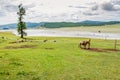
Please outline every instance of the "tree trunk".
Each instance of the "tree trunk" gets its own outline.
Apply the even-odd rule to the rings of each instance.
[[[24,38],[23,35],[24,34],[21,34],[21,38]]]
[[[21,31],[21,38],[24,38],[23,33],[22,24],[24,23],[20,22],[21,29],[20,27]]]

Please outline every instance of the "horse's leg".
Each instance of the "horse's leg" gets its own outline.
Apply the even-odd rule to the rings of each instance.
[[[90,49],[90,43],[88,43],[88,49]]]
[[[82,49],[82,44],[80,44],[80,48]]]
[[[84,46],[84,49],[86,49],[86,44],[82,46]]]

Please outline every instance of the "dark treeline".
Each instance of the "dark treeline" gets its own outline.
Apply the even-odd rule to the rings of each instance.
[[[69,27],[73,27],[86,26],[102,26],[107,25],[120,24],[120,21],[112,21],[106,22],[102,21],[104,22],[100,21],[84,21],[80,22],[44,22],[36,23],[26,22],[26,26],[29,28],[37,28],[41,27],[48,28],[56,28]],[[1,24],[0,29],[16,29],[17,25],[16,22],[15,24],[2,25]]]

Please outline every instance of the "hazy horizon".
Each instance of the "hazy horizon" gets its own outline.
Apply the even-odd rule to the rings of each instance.
[[[120,21],[120,0],[93,0],[95,1],[89,0],[55,0],[21,0],[0,0],[0,25],[12,23],[17,23],[18,17],[16,13],[18,10],[17,6],[21,3],[22,3],[26,10],[25,22],[37,22],[35,23],[42,22],[79,22],[87,20],[98,21]]]

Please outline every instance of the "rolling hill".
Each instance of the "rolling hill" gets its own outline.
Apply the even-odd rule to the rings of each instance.
[[[95,21],[85,20],[87,21],[77,22],[42,22],[38,23],[28,22],[26,24],[27,28],[37,28],[41,27],[48,28],[55,28],[68,27],[73,27],[86,26],[100,26],[107,25],[120,24],[120,21],[111,21],[107,22],[101,21]],[[0,29],[2,30],[3,28],[3,30],[12,29],[16,29],[17,28],[17,24],[15,22],[14,24],[0,25]]]
[[[17,27],[17,23],[14,23],[12,24],[0,25],[0,29],[6,30],[9,29],[16,29]],[[26,24],[27,28],[35,28],[39,26],[43,25],[43,23],[37,23],[27,22]]]

